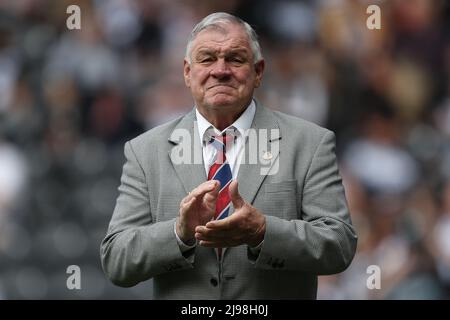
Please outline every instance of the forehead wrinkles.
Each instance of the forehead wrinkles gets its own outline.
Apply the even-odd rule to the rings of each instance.
[[[211,52],[216,54],[232,52],[240,52],[244,51],[249,54],[251,53],[250,48],[243,43],[239,41],[235,41],[235,39],[231,39],[230,41],[217,41],[211,40],[200,43],[194,48],[193,53],[198,54],[206,52]]]
[[[251,49],[248,37],[245,31],[239,32],[235,29],[231,30],[220,27],[214,27],[206,29],[199,33],[194,41],[193,46],[193,52],[197,52],[201,50],[225,51],[232,50],[242,49],[247,51],[251,51]]]

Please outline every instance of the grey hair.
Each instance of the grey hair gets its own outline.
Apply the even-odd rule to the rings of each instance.
[[[186,47],[185,58],[191,64],[191,55],[192,43],[198,34],[202,31],[208,28],[212,27],[221,28],[219,24],[228,23],[232,23],[237,24],[243,26],[249,38],[255,64],[263,59],[260,45],[258,41],[258,37],[255,31],[249,24],[238,17],[224,12],[217,12],[209,15],[200,21],[193,29],[191,33]]]

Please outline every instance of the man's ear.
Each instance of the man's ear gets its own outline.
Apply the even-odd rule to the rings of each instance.
[[[190,66],[189,62],[185,59],[184,60],[184,73],[183,71],[185,83],[188,88],[190,88]]]
[[[260,61],[255,64],[254,65],[256,75],[255,80],[255,88],[259,87],[261,84],[264,71],[265,67],[265,63],[264,59],[261,59]]]

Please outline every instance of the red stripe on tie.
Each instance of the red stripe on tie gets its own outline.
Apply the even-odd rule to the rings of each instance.
[[[208,180],[211,180],[214,176],[217,171],[221,166],[222,165],[218,163],[214,163],[211,167],[209,172],[208,175]]]

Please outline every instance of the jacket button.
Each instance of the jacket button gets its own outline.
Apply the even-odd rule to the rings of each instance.
[[[210,282],[212,286],[216,287],[218,284],[218,283],[217,279],[213,278],[211,278]]]

